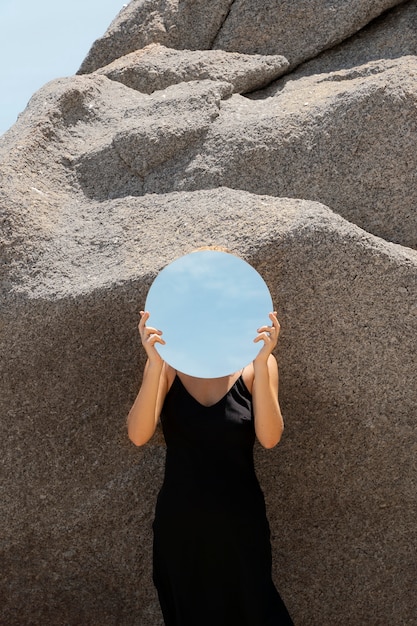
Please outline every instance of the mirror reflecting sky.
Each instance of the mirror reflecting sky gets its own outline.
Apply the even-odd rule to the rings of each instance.
[[[257,334],[257,328],[270,322],[268,315],[273,309],[270,293],[264,281],[255,269],[235,255],[212,250],[201,250],[176,259],[161,271],[151,286],[146,301],[145,308],[151,315],[148,324],[162,330],[166,346],[157,345],[158,353],[176,370],[196,377],[209,378],[224,376],[238,371],[254,359],[262,345],[252,342]]]

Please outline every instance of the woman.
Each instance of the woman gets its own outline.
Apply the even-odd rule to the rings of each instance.
[[[270,536],[263,495],[255,474],[253,462],[253,447],[256,436],[264,448],[271,448],[279,442],[284,427],[278,400],[278,365],[272,352],[277,343],[280,326],[275,312],[270,314],[271,325],[260,327],[254,341],[262,344],[255,360],[240,372],[219,378],[207,379],[196,378],[176,371],[161,359],[156,344],[165,344],[160,330],[147,326],[150,314],[142,311],[139,329],[141,340],[148,357],[140,390],[128,416],[128,435],[135,445],[144,445],[154,434],[160,415],[167,447],[164,483],[158,497],[154,525],[153,576],[166,626],[268,626],[291,625],[292,621],[272,581]]]

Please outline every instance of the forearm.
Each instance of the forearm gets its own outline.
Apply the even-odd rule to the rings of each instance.
[[[252,393],[253,399],[253,405],[255,420],[255,429],[257,437],[260,442],[264,447],[269,448],[274,447],[280,440],[284,426],[278,399],[278,368],[274,357],[270,357],[269,366],[267,361],[263,360],[255,360],[254,365],[254,377]]]
[[[163,362],[152,363],[148,361],[145,367],[142,383],[138,394],[127,418],[128,435],[132,442],[139,446],[144,444],[151,438],[155,431],[158,418],[158,394],[160,389],[163,367]]]

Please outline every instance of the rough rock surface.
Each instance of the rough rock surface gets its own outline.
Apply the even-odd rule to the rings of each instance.
[[[88,120],[78,128],[86,137],[71,162],[79,182],[89,197],[101,199],[134,193],[164,193],[175,190],[193,190],[224,185],[257,193],[316,200],[328,205],[348,219],[377,235],[410,247],[417,247],[417,154],[415,148],[417,141],[417,57],[407,56],[394,59],[375,61],[357,67],[326,73],[306,75],[290,74],[250,99],[230,93],[225,84],[209,81],[191,82],[156,92],[149,101],[133,94],[126,111],[126,96],[116,97],[118,87],[101,83],[100,91],[109,95],[95,100],[98,119],[94,126]],[[97,129],[101,124],[103,129],[96,140]],[[79,78],[79,84],[84,85],[88,79]],[[120,110],[115,117],[115,102]],[[134,101],[139,103],[139,109],[133,108]]]
[[[297,623],[353,624],[394,621],[399,613],[391,600],[394,595],[402,599],[404,622],[409,624],[414,606],[414,555],[409,551],[415,537],[415,473],[410,455],[415,444],[414,404],[417,253],[373,237],[320,205],[304,201],[275,199],[233,190],[223,189],[119,199],[104,202],[62,203],[60,219],[50,229],[31,274],[22,264],[27,280],[13,290],[3,320],[3,353],[11,355],[2,377],[6,387],[2,441],[7,443],[4,459],[6,499],[2,500],[8,548],[3,559],[8,602],[2,608],[5,623],[71,623],[138,623],[151,626],[161,623],[150,578],[151,524],[156,494],[162,475],[163,449],[157,441],[138,451],[125,439],[124,419],[136,388],[143,354],[138,355],[137,311],[156,272],[169,260],[207,242],[221,243],[240,253],[264,275],[280,313],[283,329],[281,347],[282,401],[287,423],[284,441],[274,452],[258,451],[257,464],[267,498],[274,538],[275,577]]]
[[[132,0],[118,15],[102,38],[95,42],[80,69],[80,73],[87,73],[109,64],[116,59],[151,43],[160,43],[170,48],[189,49],[203,49],[215,48],[248,54],[284,55],[293,66],[346,39],[389,8],[401,4],[401,0],[335,0],[331,2],[319,0],[216,0],[208,3],[203,0]]]
[[[133,0],[122,9],[102,38],[95,41],[80,69],[80,73],[87,73],[109,64],[114,60],[131,52],[142,48],[151,43],[160,43],[170,48],[202,50],[209,49],[223,23],[234,0],[212,0],[208,5],[207,0],[140,0]]]
[[[235,0],[214,42],[212,47],[232,51],[263,54],[282,54],[287,57],[292,67],[351,36],[380,14],[401,3],[397,0],[339,0],[328,2],[319,0],[251,0]]]
[[[164,447],[160,432],[148,446],[136,450],[126,439],[125,417],[137,390],[144,359],[137,336],[137,313],[157,272],[169,261],[203,244],[225,245],[253,264],[266,279],[283,325],[279,348],[281,399],[287,429],[282,442],[274,451],[256,450],[257,470],[265,492],[271,526],[276,582],[297,624],[317,626],[414,625],[417,606],[415,590],[416,500],[416,418],[417,292],[416,157],[416,1],[403,3],[347,40],[246,98],[236,93],[238,80],[253,84],[253,68],[261,59],[210,51],[197,53],[208,76],[196,74],[195,56],[154,46],[133,55],[149,59],[140,71],[130,55],[116,62],[112,79],[103,72],[54,80],[35,94],[15,125],[0,139],[1,273],[0,351],[3,531],[0,622],[12,626],[36,624],[161,626],[162,620],[151,578],[152,517],[163,469]],[[135,19],[143,22],[140,47],[156,41],[175,48],[210,47],[218,31],[226,33],[236,3],[214,2],[209,22],[203,2],[132,2],[122,13],[128,50],[116,52],[123,39],[119,16],[109,30],[107,50],[100,40],[93,49],[99,66],[135,49]],[[176,84],[165,85],[162,64],[157,65],[157,92],[141,93],[150,82],[151,56],[159,49]],[[264,12],[253,7],[253,30],[247,30],[247,45],[256,46]],[[355,29],[365,23],[364,2],[349,3]],[[392,3],[367,3],[369,20]],[[282,3],[295,42],[298,32],[288,3]],[[136,82],[126,85],[118,80],[134,66]],[[324,2],[313,4],[322,17],[331,5]],[[214,64],[213,58],[232,58],[234,65]],[[316,35],[317,49],[323,49],[324,33]],[[300,56],[309,41],[299,41]]]
[[[284,79],[266,94],[270,97],[254,102],[240,96],[231,97],[222,106],[221,113],[197,147],[193,146],[174,164],[167,162],[152,172],[144,182],[144,191],[154,192],[215,187],[219,185],[245,189],[256,193],[312,199],[321,201],[355,223],[377,235],[411,247],[417,247],[417,116],[417,58],[413,56],[386,62],[374,62],[368,65],[332,73]]]
[[[151,44],[143,49],[131,53],[98,70],[96,74],[103,74],[109,78],[141,92],[149,94],[178,83],[205,79],[227,81],[233,85],[233,92],[243,93],[262,88],[283,74],[290,64],[284,57],[278,56],[247,55],[236,53],[229,53],[218,50],[196,51],[170,49],[158,44]]]
[[[315,58],[299,67],[294,75],[298,76],[310,74],[319,74],[352,68],[383,59],[392,59],[399,58],[409,55],[417,55],[417,4],[415,0],[410,0],[395,8],[391,11],[374,20],[370,24],[348,40],[319,55]]]

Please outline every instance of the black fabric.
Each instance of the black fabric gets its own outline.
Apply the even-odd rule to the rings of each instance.
[[[154,525],[154,565],[153,574],[166,626],[266,626],[291,625],[292,621],[272,581],[270,534],[263,495],[254,471],[253,450],[255,435],[251,396],[241,376],[221,400],[211,407],[205,407],[189,394],[177,375],[164,402],[161,419],[167,450],[164,482],[158,497]]]

